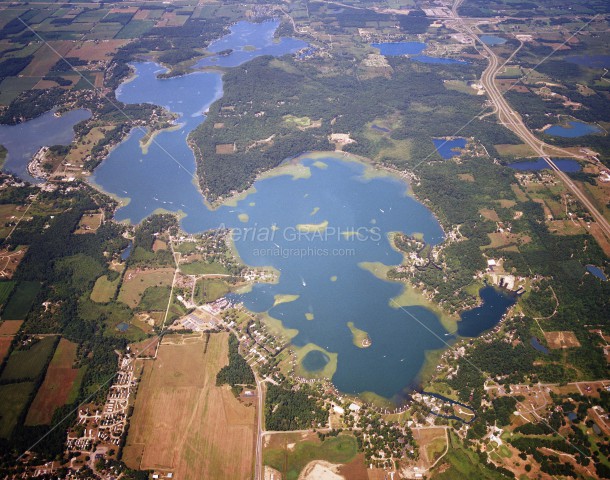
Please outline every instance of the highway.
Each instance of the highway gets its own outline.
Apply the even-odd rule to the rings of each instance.
[[[610,223],[585,194],[571,179],[568,175],[561,171],[546,152],[544,148],[556,148],[546,144],[535,136],[526,126],[518,113],[513,110],[497,87],[495,80],[497,74],[504,64],[500,62],[498,57],[489,46],[482,42],[471,26],[458,15],[458,8],[464,0],[455,0],[452,7],[452,15],[462,32],[468,35],[477,44],[481,45],[487,55],[489,63],[482,75],[481,82],[495,108],[496,112],[501,123],[512,131],[534,150],[534,152],[547,162],[571,193],[577,198],[598,224],[606,236],[610,240]]]

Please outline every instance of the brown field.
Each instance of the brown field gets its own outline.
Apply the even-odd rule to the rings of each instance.
[[[20,328],[23,323],[23,320],[4,320],[0,325],[0,336],[12,336],[18,333]]]
[[[141,9],[137,11],[133,18],[135,20],[144,20],[148,18],[149,16],[150,10],[145,10]]]
[[[235,144],[217,144],[216,147],[216,154],[231,154],[235,152]]]
[[[553,349],[568,348],[573,348],[580,347],[580,343],[572,331],[557,331],[555,332],[544,332],[544,336],[548,344],[549,348]]]
[[[52,41],[44,45],[35,52],[33,60],[30,63],[21,73],[21,75],[26,76],[41,77],[46,75],[51,67],[59,60],[58,54],[65,57],[72,47],[73,43],[70,41],[65,40],[61,41]]]
[[[134,343],[129,345],[131,352],[140,357],[153,357],[156,351],[157,345],[159,341],[159,337],[152,337],[154,338],[149,338],[140,342]]]
[[[491,209],[480,209],[479,211],[482,216],[487,219],[491,221],[498,222],[500,222],[500,217],[499,219],[498,215],[495,210]]]
[[[341,465],[338,470],[338,474],[349,480],[368,480],[368,470],[365,464],[364,454],[360,452],[353,460],[348,463]]]
[[[490,233],[488,235],[491,241],[491,244],[482,248],[482,249],[489,248],[495,248],[504,249],[510,251],[517,251],[519,246],[530,242],[531,238],[527,236],[505,232],[502,233],[498,232]]]
[[[66,404],[74,383],[78,375],[79,369],[73,367],[77,352],[77,344],[62,338],[49,365],[45,378],[31,405],[26,418],[25,424],[29,426],[50,424],[55,410],[65,404]]]
[[[214,129],[220,129],[224,128],[225,124],[223,123],[215,123],[214,125]]]
[[[529,145],[525,144],[520,144],[516,145],[510,144],[498,144],[494,146],[499,155],[504,156],[527,157],[532,157],[536,155]]]
[[[77,234],[82,234],[95,233],[99,228],[102,224],[103,218],[103,213],[85,213],[81,218],[78,226],[74,233]]]
[[[126,44],[129,40],[116,40],[104,40],[97,43],[93,41],[86,41],[78,44],[70,50],[67,56],[72,57],[77,57],[83,60],[90,61],[100,61],[109,60],[114,53],[121,47]]]
[[[471,174],[458,174],[458,178],[461,180],[469,182],[474,182],[475,180],[473,175]]]
[[[585,231],[581,224],[570,220],[553,220],[547,222],[548,227],[550,232],[559,235],[575,235],[584,234]]]
[[[429,468],[443,453],[447,444],[445,428],[440,427],[438,428],[419,428],[413,430],[413,434],[416,441],[420,448],[420,458],[418,461],[418,466],[425,468]]]
[[[12,336],[2,336],[4,337],[0,337],[0,362],[1,362],[5,359],[8,354],[10,347],[14,337]]]
[[[175,336],[166,336],[160,347],[157,359],[153,362],[144,361],[144,370],[135,403],[135,408],[123,457],[126,464],[131,468],[150,469],[174,473],[174,478],[187,479],[219,478],[248,479],[252,476],[256,424],[254,407],[246,407],[233,396],[228,387],[215,387],[215,377],[220,368],[227,364],[228,333],[211,335],[206,353],[203,348],[204,337],[190,337],[185,341]]]
[[[153,243],[152,248],[153,252],[156,252],[162,250],[167,250],[167,243],[164,241],[159,239],[155,239]]]
[[[597,223],[592,223],[588,229],[599,245],[602,249],[606,256],[610,256],[610,241],[606,237],[603,231]]]
[[[502,208],[511,208],[515,206],[516,204],[516,202],[512,200],[504,199],[499,199],[498,202]]]
[[[496,79],[495,82],[501,92],[506,92],[509,90],[513,92],[523,93],[527,93],[530,91],[526,86],[516,83],[520,81],[517,79]]]
[[[144,270],[138,269],[130,269],[125,273],[122,286],[118,296],[118,300],[123,302],[132,308],[136,307],[139,303],[144,292],[149,286],[156,286],[171,285],[174,273],[174,269],[170,268],[160,268],[156,269],[148,269]]]

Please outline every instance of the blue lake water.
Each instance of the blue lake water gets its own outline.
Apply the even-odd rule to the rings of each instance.
[[[464,138],[461,137],[453,139],[449,140],[441,139],[433,139],[433,142],[438,152],[443,159],[450,159],[455,156],[459,155],[459,152],[453,149],[464,149],[468,141]]]
[[[574,138],[582,136],[602,132],[596,125],[592,125],[582,122],[574,121],[570,121],[567,127],[565,126],[557,125],[550,127],[544,131],[545,134],[567,138]]]
[[[278,39],[274,38],[274,34],[278,27],[280,22],[275,20],[258,23],[254,23],[242,21],[235,24],[230,28],[231,33],[211,43],[206,50],[215,53],[221,52],[229,49],[234,50],[228,55],[208,57],[197,63],[196,67],[216,66],[225,67],[235,67],[258,56],[265,55],[280,56],[297,51],[308,46],[306,42],[293,38],[283,37]]]
[[[74,140],[74,126],[78,123],[91,117],[91,113],[87,110],[80,109],[65,113],[60,117],[56,117],[53,110],[46,113],[32,120],[15,125],[0,125],[0,145],[4,145],[8,152],[3,170],[13,173],[25,180],[32,182],[40,181],[30,176],[27,170],[28,164],[36,153],[42,146],[68,145]]]
[[[550,353],[547,347],[543,345],[539,342],[538,338],[534,337],[533,336],[530,340],[530,345],[536,350],[546,355]]]
[[[460,315],[460,322],[458,322],[458,335],[465,337],[476,337],[485,331],[495,326],[506,312],[516,301],[514,297],[502,291],[491,286],[487,286],[478,291],[483,303],[480,306],[464,312]]]
[[[585,66],[591,68],[610,68],[610,55],[577,55],[573,56],[566,57],[567,61],[575,64]]]
[[[506,165],[516,170],[525,171],[538,171],[546,169],[550,169],[550,167],[546,161],[542,159],[538,159],[535,161],[516,162]],[[561,171],[568,173],[579,172],[582,168],[578,161],[571,159],[553,159],[553,161]]]
[[[420,232],[427,243],[435,245],[444,239],[441,227],[428,209],[408,195],[406,183],[390,177],[367,178],[363,164],[333,156],[301,159],[301,168],[310,173],[305,179],[285,174],[258,180],[250,194],[232,206],[224,205],[213,211],[207,207],[194,179],[195,163],[193,155],[186,142],[188,133],[205,119],[200,113],[222,93],[221,76],[215,72],[197,73],[164,80],[155,77],[162,69],[155,63],[134,64],[138,76],[121,86],[117,93],[119,99],[127,103],[148,102],[162,105],[181,114],[179,129],[160,133],[145,155],[138,142],[145,132],[136,130],[108,156],[96,171],[94,181],[106,190],[131,201],[117,211],[117,218],[138,222],[158,209],[184,213],[180,224],[189,233],[220,227],[233,228],[236,249],[248,265],[274,267],[281,273],[278,284],[258,284],[248,293],[234,296],[254,312],[264,312],[281,321],[284,326],[299,331],[291,341],[297,348],[313,342],[329,353],[338,353],[337,370],[332,379],[340,390],[348,393],[373,392],[387,398],[401,399],[403,390],[413,385],[424,363],[426,351],[445,347],[445,330],[434,312],[422,307],[392,308],[391,299],[402,293],[402,284],[381,280],[360,266],[361,262],[380,262],[390,266],[400,263],[402,256],[390,247],[387,236],[390,231]],[[365,349],[354,346],[348,322],[367,332],[373,344]],[[323,367],[326,354],[311,353],[305,357],[303,367],[317,370]],[[304,234],[296,227],[300,224],[322,224],[319,231]],[[276,295],[299,295],[293,302],[275,304]],[[252,39],[245,36],[244,42],[251,43]],[[263,47],[257,54],[268,52]]]
[[[484,35],[480,36],[481,41],[487,45],[493,46],[496,45],[500,45],[505,44],[507,40],[504,38],[496,36],[490,35]]]
[[[394,56],[411,55],[411,59],[422,63],[439,64],[468,64],[465,61],[456,59],[433,57],[426,55],[421,55],[421,53],[426,47],[426,43],[422,42],[389,42],[387,43],[373,43],[371,46],[378,49],[382,55],[389,56]]]
[[[586,265],[586,268],[588,272],[595,276],[603,281],[607,281],[608,279],[604,272],[598,267],[593,265]]]

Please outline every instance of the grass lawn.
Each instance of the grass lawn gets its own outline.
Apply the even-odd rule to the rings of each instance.
[[[26,405],[31,394],[35,386],[33,382],[24,382],[2,385],[0,385],[0,437],[5,438],[9,438],[17,423],[18,419]]]
[[[29,312],[36,297],[40,289],[40,283],[33,281],[25,281],[19,283],[10,298],[3,312],[2,317],[3,319],[16,320],[24,320]]]
[[[324,460],[332,463],[339,464],[346,463],[356,456],[357,452],[357,443],[355,438],[350,435],[339,435],[339,436],[326,439],[324,442],[314,441],[305,441],[296,443],[292,450],[281,448],[268,449],[264,453],[263,460],[265,465],[268,465],[282,473],[287,480],[296,480],[303,469],[308,463],[314,460]]]
[[[167,308],[170,292],[170,286],[153,286],[147,288],[144,292],[138,308],[138,310],[147,311],[163,311]]]
[[[14,350],[10,356],[1,377],[2,381],[15,380],[35,380],[41,373],[48,359],[53,352],[56,340],[56,337],[52,336],[43,338],[27,350]]]
[[[171,285],[174,274],[174,268],[168,268],[148,269],[144,270],[130,268],[125,274],[123,278],[123,282],[119,293],[118,300],[133,308],[137,307],[140,303],[143,295],[147,288],[154,286],[162,287]]]

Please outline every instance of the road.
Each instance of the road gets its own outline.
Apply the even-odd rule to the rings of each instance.
[[[482,42],[471,26],[458,15],[458,8],[464,0],[455,0],[452,7],[452,16],[462,32],[468,35],[476,44],[481,45],[487,55],[489,63],[482,75],[481,82],[495,108],[500,122],[516,134],[542,158],[546,161],[555,173],[562,181],[570,192],[577,198],[598,224],[606,236],[610,240],[610,223],[577,185],[563,172],[557,166],[546,152],[545,148],[556,148],[546,144],[536,137],[525,125],[521,117],[508,103],[498,88],[495,82],[496,76],[503,65],[491,48]]]
[[[258,374],[254,372],[256,381],[258,398],[257,403],[257,431],[255,463],[255,480],[264,480],[264,470],[262,456],[263,447],[264,427],[263,423],[264,421],[264,388],[263,381],[259,378]]]

